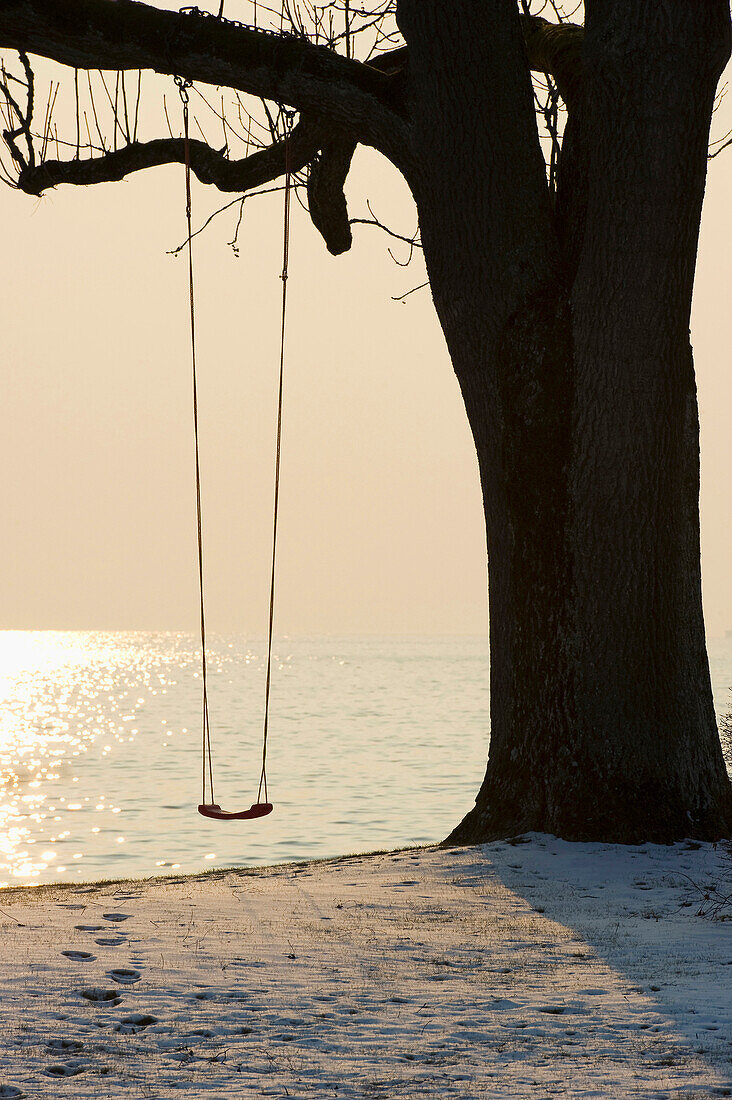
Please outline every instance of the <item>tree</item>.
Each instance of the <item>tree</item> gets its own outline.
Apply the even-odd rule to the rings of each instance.
[[[3,79],[14,122],[6,130],[18,186],[34,195],[61,182],[83,184],[119,178],[136,169],[184,159],[180,137],[140,142],[127,124],[122,147],[109,149],[101,136],[96,157],[81,158],[78,117],[75,155],[67,160],[48,158],[50,125],[45,126],[43,157],[34,151],[31,53],[80,69],[152,69],[258,96],[299,111],[287,154],[295,171],[306,170],[309,213],[334,255],[352,244],[343,186],[356,144],[375,146],[400,169],[414,195],[432,295],[464,399],[478,457],[486,521],[490,586],[491,744],[486,776],[473,809],[448,839],[467,843],[534,829],[573,839],[669,841],[684,836],[713,839],[732,832],[732,795],[714,717],[701,605],[698,424],[689,319],[712,112],[717,82],[731,50],[728,1],[586,0],[585,26],[547,20],[512,0],[398,0],[389,30],[390,3],[352,17],[349,4],[305,5],[322,37],[328,11],[345,14],[345,28],[322,45],[304,38],[297,9],[291,34],[275,34],[190,11],[175,13],[124,0],[0,0],[0,46],[20,50],[28,105],[24,108]],[[191,144],[192,168],[201,180],[240,193],[276,180],[285,170],[286,144],[272,118],[273,144],[238,160],[197,140]],[[546,113],[554,136],[550,182],[536,125],[531,71],[552,78]],[[362,63],[352,57],[357,20],[383,46]],[[568,109],[563,135],[552,121],[557,95]]]

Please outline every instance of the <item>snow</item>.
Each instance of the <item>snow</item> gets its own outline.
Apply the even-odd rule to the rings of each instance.
[[[732,1096],[732,921],[697,916],[703,892],[732,878],[730,852],[708,845],[626,847],[568,843],[533,833],[517,842],[450,850],[427,848],[256,870],[218,871],[199,877],[3,891],[0,900],[2,968],[0,972],[0,1097],[200,1097],[392,1098],[687,1097]]]

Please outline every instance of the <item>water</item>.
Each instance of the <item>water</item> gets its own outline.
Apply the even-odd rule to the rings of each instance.
[[[337,639],[281,640],[275,646],[268,773],[275,813],[260,821],[223,824],[204,820],[195,812],[200,792],[200,664],[194,638],[180,634],[48,632],[0,632],[0,885],[196,872],[218,866],[257,865],[441,840],[471,806],[486,766],[488,717],[487,641],[482,638]],[[264,644],[234,636],[214,638],[209,654],[211,707],[217,799],[227,809],[243,809],[255,800],[260,763]],[[718,712],[731,709],[732,640],[709,644]]]
[[[485,640],[284,640],[275,644],[268,771],[274,813],[261,821],[224,824],[203,820],[195,810],[200,797],[200,662],[193,637],[178,634],[0,633],[0,884],[190,872],[233,863],[253,865],[440,840],[471,805],[485,767],[487,716],[487,656]],[[243,809],[256,799],[260,762],[265,647],[239,637],[214,638],[209,653],[211,715],[217,799],[225,808]]]

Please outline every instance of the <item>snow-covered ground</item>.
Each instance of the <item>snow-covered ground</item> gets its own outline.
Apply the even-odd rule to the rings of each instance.
[[[197,878],[3,891],[0,898],[2,968],[0,974],[0,1097],[137,1097],[161,1100],[183,1093],[208,1100],[238,1097],[408,1098],[681,1097],[732,1096],[732,922],[696,916],[701,897],[693,883],[730,888],[730,855],[711,846],[625,847],[566,843],[532,834],[525,843],[499,843],[468,849],[422,849],[260,870],[219,872]]]

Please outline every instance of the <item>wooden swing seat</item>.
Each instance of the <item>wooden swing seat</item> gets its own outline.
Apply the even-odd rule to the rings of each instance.
[[[267,815],[273,811],[273,804],[266,802],[256,802],[247,810],[236,812],[223,811],[217,803],[204,803],[198,805],[198,813],[205,817],[217,820],[246,820],[259,818]]]

